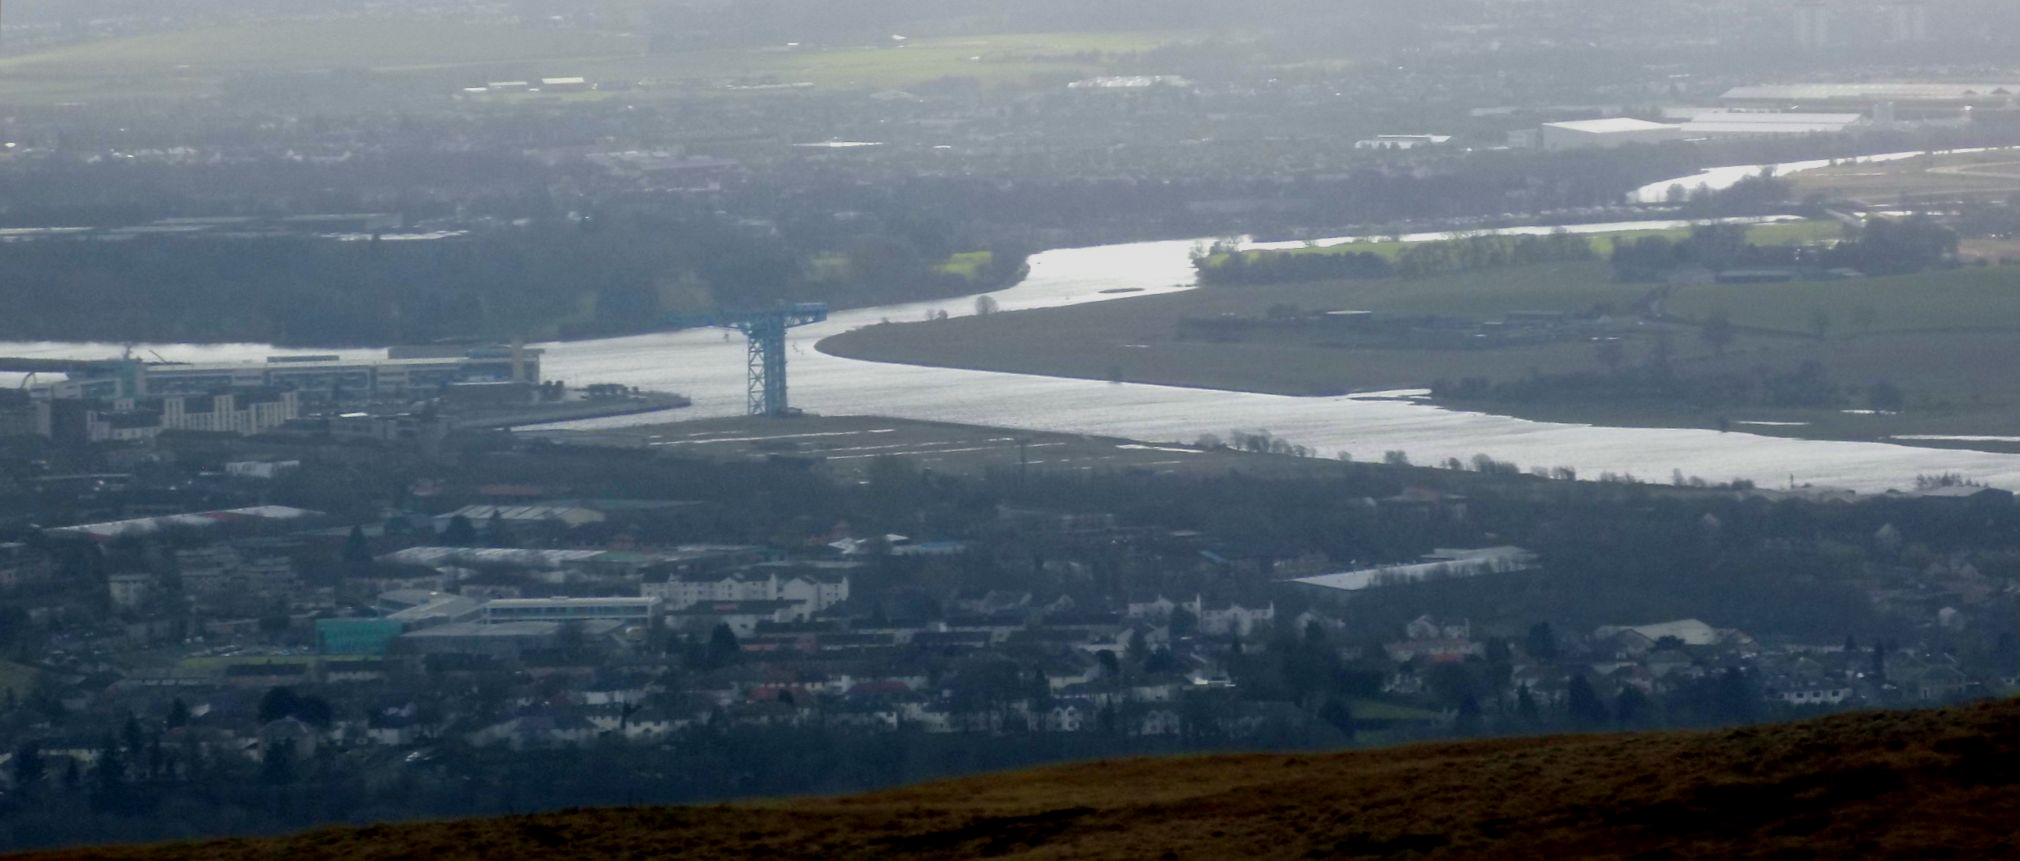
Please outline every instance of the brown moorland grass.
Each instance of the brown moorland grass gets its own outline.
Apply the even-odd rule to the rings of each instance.
[[[1570,736],[1437,744],[1323,755],[1259,755],[1097,762],[937,783],[861,796],[703,807],[588,810],[497,819],[317,831],[287,838],[77,851],[31,856],[39,861],[193,859],[197,861],[416,859],[780,858],[785,859],[1271,859],[1405,857],[1481,859],[2020,858],[2020,702],[2007,701],[1944,710],[1858,713],[1784,725],[1706,732]]]

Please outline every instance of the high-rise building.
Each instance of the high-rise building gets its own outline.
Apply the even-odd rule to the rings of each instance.
[[[1919,43],[1929,41],[1929,7],[1921,0],[1900,0],[1889,5],[1891,41],[1902,43]]]
[[[1796,41],[1799,46],[1807,50],[1819,50],[1824,48],[1830,43],[1830,9],[1823,0],[1803,0],[1795,7],[1795,21]]]

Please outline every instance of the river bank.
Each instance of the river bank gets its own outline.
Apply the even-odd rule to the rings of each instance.
[[[1440,387],[1467,379],[1487,387],[1605,371],[1591,336],[1473,349],[1400,348],[1268,327],[1269,317],[1345,308],[1393,314],[1450,314],[1491,319],[1512,312],[1581,312],[1596,305],[1632,305],[1646,287],[1613,283],[1602,263],[1536,265],[1442,278],[1212,288],[1091,305],[927,322],[868,326],[821,341],[821,352],[854,360],[1313,398]],[[1688,377],[1750,377],[1764,369],[1788,373],[1812,361],[1825,368],[1840,394],[1830,406],[1803,408],[1734,404],[1699,406],[1675,402],[1489,397],[1422,399],[1424,405],[1538,421],[1617,427],[1720,430],[1798,439],[1899,443],[2001,452],[2020,451],[2020,445],[1998,438],[2020,424],[2020,381],[1999,370],[2020,363],[2020,338],[2011,331],[1954,332],[1884,331],[1824,339],[1793,333],[1747,333],[1720,348],[1707,344],[1694,326],[1628,322],[1614,338],[1627,365],[1643,360],[1666,337],[1677,374]],[[1189,322],[1255,320],[1257,333],[1208,338],[1187,335]],[[1875,410],[1867,389],[1884,380],[1904,391],[1903,404]]]
[[[792,403],[812,413],[836,416],[870,414],[948,423],[1133,439],[1158,444],[1260,429],[1329,458],[1342,452],[1362,461],[1400,451],[1420,465],[1483,455],[1522,467],[1573,467],[1580,475],[1631,474],[1660,480],[1677,473],[1717,482],[1745,478],[1770,489],[1794,483],[1845,487],[1867,492],[1912,488],[1918,476],[1950,472],[1994,486],[2020,489],[2020,455],[1887,444],[1806,440],[1707,429],[1625,428],[1529,421],[1485,413],[1451,410],[1390,397],[1302,397],[866,362],[827,355],[814,347],[823,338],[895,320],[924,320],[927,314],[973,315],[974,296],[837,313],[828,322],[792,332],[789,347]],[[740,416],[745,410],[745,348],[742,340],[708,329],[544,345],[543,374],[570,383],[601,382],[690,395],[695,405],[679,412],[682,420]],[[1019,286],[990,295],[1004,312],[1071,306],[1090,312],[1195,289],[1189,257],[1194,240],[1047,251],[1032,258],[1030,277]],[[275,351],[266,346],[137,345],[170,361],[258,359]],[[0,344],[0,355],[103,356],[102,345]],[[569,423],[572,428],[608,428],[665,421],[662,413]]]

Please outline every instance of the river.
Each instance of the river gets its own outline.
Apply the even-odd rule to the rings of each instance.
[[[1716,481],[1745,477],[1766,488],[1795,483],[1846,487],[1868,492],[1912,486],[1917,475],[1954,472],[1997,486],[2020,488],[2020,456],[1884,444],[1800,440],[1704,430],[1617,428],[1539,422],[1445,409],[1390,396],[1296,397],[874,363],[825,355],[812,346],[822,337],[884,320],[920,320],[934,310],[972,314],[971,298],[840,313],[828,322],[793,332],[790,376],[794,404],[817,414],[865,414],[1180,442],[1236,430],[1265,430],[1329,456],[1345,451],[1358,459],[1378,459],[1391,450],[1405,451],[1416,464],[1485,454],[1526,467],[1570,466],[1589,477],[1612,471],[1665,482],[1676,472]],[[547,346],[547,370],[565,379],[598,380],[681,391],[695,398],[692,417],[734,415],[743,411],[743,343],[716,332],[683,332]],[[995,295],[1002,310],[1048,307],[1191,289],[1190,242],[1158,242],[1046,252],[1035,257],[1026,283]],[[651,418],[629,417],[570,425],[576,427],[634,423]]]
[[[919,321],[940,310],[956,316],[974,312],[973,298],[845,311],[790,335],[790,378],[793,404],[815,414],[863,414],[1176,442],[1262,429],[1331,457],[1343,452],[1363,461],[1401,450],[1420,465],[1483,454],[1527,468],[1566,466],[1589,478],[1609,471],[1665,482],[1675,473],[1717,481],[1744,478],[1769,488],[1798,484],[1844,487],[1869,492],[1911,487],[1917,475],[1955,473],[1996,486],[2020,489],[2020,455],[1883,444],[1801,440],[1705,430],[1620,428],[1541,422],[1450,410],[1393,396],[1296,397],[886,364],[828,356],[814,347],[824,337],[882,321]],[[742,414],[744,407],[744,343],[713,329],[543,345],[545,375],[574,383],[603,382],[682,392],[695,400],[689,410],[578,422],[564,427],[595,427]],[[1191,240],[1048,251],[1033,257],[1026,282],[992,295],[1002,311],[1062,306],[1192,289]],[[254,359],[280,352],[261,345],[147,345],[136,352],[175,361]],[[98,357],[118,351],[103,344],[0,344],[0,355]],[[1612,229],[1658,225],[1608,225]]]

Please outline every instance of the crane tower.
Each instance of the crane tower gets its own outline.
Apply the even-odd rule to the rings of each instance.
[[[786,364],[786,333],[790,329],[825,321],[828,317],[828,306],[820,303],[799,303],[771,309],[743,311],[725,311],[700,315],[680,315],[669,319],[667,324],[676,329],[712,327],[738,330],[745,335],[747,342],[747,410],[750,415],[783,416],[789,412]]]

